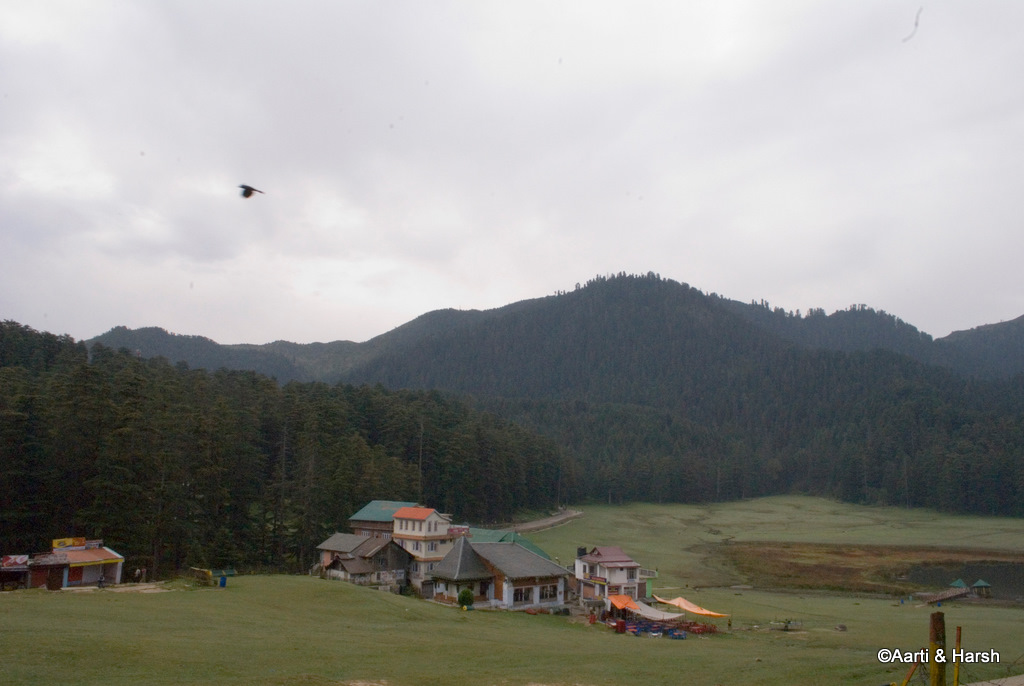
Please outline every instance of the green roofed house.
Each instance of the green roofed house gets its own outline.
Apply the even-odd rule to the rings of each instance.
[[[971,587],[977,596],[983,598],[991,598],[991,585],[983,580],[978,579]]]
[[[950,588],[967,588],[966,583],[962,579],[958,578],[950,584]]]
[[[367,504],[348,519],[349,526],[355,535],[364,536],[374,536],[391,539],[394,527],[393,520],[395,512],[405,507],[416,507],[416,502],[375,500]]]
[[[490,542],[509,542],[516,543],[525,548],[546,559],[551,560],[550,556],[538,546],[517,532],[511,531],[468,527],[468,535],[473,543]]]

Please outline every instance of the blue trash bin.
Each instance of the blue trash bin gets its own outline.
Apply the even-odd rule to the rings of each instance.
[[[227,581],[227,577],[225,576],[221,576],[219,580],[219,584],[220,588],[225,588],[226,586]]]

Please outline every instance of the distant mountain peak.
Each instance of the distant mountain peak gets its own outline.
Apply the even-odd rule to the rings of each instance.
[[[643,351],[649,357],[673,349],[720,348],[741,355],[752,346],[794,345],[804,349],[847,352],[885,350],[928,364],[947,367],[962,374],[992,378],[1005,377],[1024,371],[1024,317],[1003,323],[981,326],[937,340],[893,315],[860,304],[826,315],[823,309],[811,308],[805,315],[771,307],[766,301],[742,303],[652,273],[640,274],[617,273],[597,276],[569,291],[486,310],[441,309],[428,312],[364,343],[347,342],[297,344],[280,341],[263,345],[222,345],[202,336],[174,334],[156,326],[135,329],[119,326],[87,342],[139,351],[144,357],[161,356],[196,367],[250,369],[285,380],[358,380],[423,386],[462,374],[449,369],[438,377],[426,371],[445,361],[465,368],[485,359],[492,378],[504,377],[509,384],[524,371],[498,371],[516,359],[526,365],[542,362],[531,355],[570,359],[573,354],[595,355],[611,336],[625,350]],[[608,350],[609,361],[622,351]],[[416,359],[420,371],[409,368]]]

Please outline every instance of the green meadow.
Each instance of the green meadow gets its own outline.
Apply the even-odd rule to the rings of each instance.
[[[909,665],[879,663],[879,649],[917,650],[927,645],[929,607],[891,597],[730,587],[745,582],[715,552],[730,541],[780,541],[968,547],[977,539],[985,549],[1019,550],[1024,542],[1024,521],[943,516],[925,512],[857,507],[811,498],[772,498],[747,502],[706,506],[644,505],[583,507],[584,517],[530,537],[564,563],[572,560],[577,546],[620,545],[646,567],[659,569],[654,592],[684,596],[706,607],[733,614],[732,631],[683,641],[632,637],[564,617],[483,611],[464,612],[432,603],[304,576],[242,576],[229,579],[227,588],[195,588],[182,581],[167,584],[168,591],[158,593],[17,591],[0,594],[0,684],[303,684],[476,685],[749,684],[778,685],[833,683],[873,685],[901,680]],[[1000,664],[964,666],[964,683],[1024,672],[1024,609],[953,602],[944,606],[950,647],[956,626],[962,626],[964,648],[1000,652]],[[771,621],[797,620],[801,631],[769,631]]]
[[[543,549],[567,564],[574,558],[577,546],[619,545],[645,567],[659,570],[657,585],[726,586],[746,582],[724,564],[719,547],[731,543],[777,542],[899,546],[933,548],[967,548],[1024,552],[1024,519],[949,515],[921,509],[858,506],[806,496],[777,496],[737,502],[700,505],[665,505],[640,503],[617,506],[598,505],[582,508],[584,516],[565,525],[528,535]]]

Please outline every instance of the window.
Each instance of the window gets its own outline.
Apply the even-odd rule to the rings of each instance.
[[[627,569],[627,579],[630,580],[635,580],[636,578],[636,569],[634,568],[631,568]]]
[[[416,540],[413,544],[413,550],[416,551],[420,551],[421,547],[420,542]]]
[[[520,588],[515,588],[513,594],[513,603],[520,603],[532,601],[532,587],[524,587]]]
[[[557,585],[546,585],[540,587],[540,600],[543,601],[557,600],[557,592],[558,588]]]
[[[427,548],[429,552],[436,552],[437,548],[438,547],[436,542],[429,542]]]

